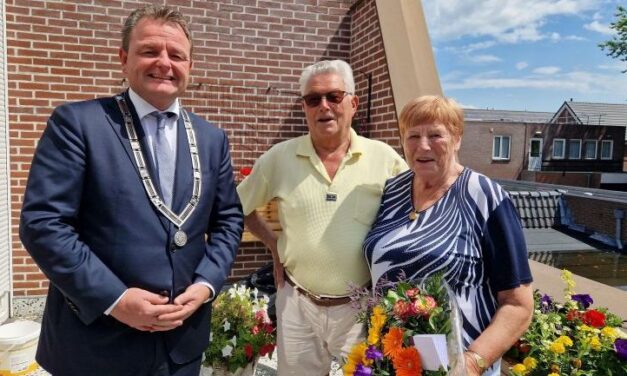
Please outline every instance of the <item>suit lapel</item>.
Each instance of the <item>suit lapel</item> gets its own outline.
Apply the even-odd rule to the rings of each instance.
[[[120,141],[138,178],[138,184],[143,185],[140,173],[135,161],[121,111],[117,104],[117,102],[114,98],[111,102],[111,109],[107,111],[109,124],[112,126],[114,132]],[[133,123],[145,162],[146,162],[148,171],[154,184],[156,190],[161,191],[157,180],[156,182],[156,167],[151,156],[148,151],[149,147],[144,131],[133,104],[128,95],[128,90],[123,95],[130,112],[133,119]],[[168,230],[170,223],[150,202],[151,208],[157,213],[160,220],[166,231]]]

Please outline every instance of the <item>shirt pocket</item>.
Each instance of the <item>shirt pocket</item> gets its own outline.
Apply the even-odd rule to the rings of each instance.
[[[374,184],[368,185],[360,185],[355,188],[354,192],[355,196],[353,218],[358,222],[370,227],[375,220],[378,210],[380,206],[383,189],[380,185]]]

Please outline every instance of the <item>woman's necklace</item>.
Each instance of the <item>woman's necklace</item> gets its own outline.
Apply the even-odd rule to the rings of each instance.
[[[427,195],[423,205],[421,205],[421,209],[416,209],[416,206],[413,201],[413,196],[412,199],[412,210],[408,216],[409,220],[414,221],[417,219],[421,211],[425,210],[432,206],[446,194],[450,188],[455,182],[463,170],[461,167],[461,170],[455,174],[455,176],[441,187],[434,190],[431,194]],[[423,210],[422,206],[425,204],[429,204]],[[415,190],[414,186],[412,184],[412,190]]]

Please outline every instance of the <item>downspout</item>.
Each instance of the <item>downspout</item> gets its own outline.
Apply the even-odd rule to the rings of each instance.
[[[615,234],[615,239],[617,248],[622,251],[623,249],[623,245],[621,237],[622,231],[622,221],[624,217],[624,211],[621,209],[614,209],[614,218],[616,219]]]

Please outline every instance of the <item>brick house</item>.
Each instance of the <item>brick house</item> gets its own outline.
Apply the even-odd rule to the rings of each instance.
[[[569,101],[565,101],[550,121],[557,124],[568,123],[589,126],[610,126],[627,127],[627,104],[594,103],[586,102],[576,102],[571,99]],[[627,156],[623,158],[623,171],[627,170]],[[627,144],[627,132],[624,139]]]
[[[305,66],[323,59],[344,59],[353,65],[360,104],[354,126],[361,134],[386,142],[400,150],[397,126],[397,114],[408,99],[419,94],[441,93],[430,44],[419,0],[343,0],[330,2],[321,0],[224,0],[208,1],[178,0],[173,3],[190,18],[194,44],[192,81],[182,102],[186,107],[224,129],[229,136],[235,170],[250,167],[258,156],[277,142],[306,133],[306,127],[299,100],[298,76]],[[19,214],[30,163],[38,139],[53,108],[61,103],[111,95],[125,90],[118,58],[121,25],[127,14],[147,1],[96,0],[92,2],[45,0],[36,1],[0,0],[2,43],[0,47],[0,62],[4,68],[0,70],[0,128],[0,155],[4,158],[0,165],[0,209],[6,215],[0,216],[0,323],[11,313],[19,316],[41,311],[49,283],[23,248],[18,237]],[[271,259],[264,246],[250,237],[240,248],[231,277],[236,279],[265,264]]]
[[[528,151],[528,144],[535,131],[535,127],[548,121],[553,113],[541,112],[464,109],[465,128],[459,155],[461,163],[475,170],[494,178],[518,180],[523,170],[527,169]]]
[[[532,181],[557,184],[587,187],[617,189],[621,190],[627,188],[627,174],[623,174],[623,165],[625,126],[608,125],[586,125],[575,122],[572,117],[560,116],[561,109],[555,114],[544,112],[477,110],[467,109],[465,113],[466,123],[464,138],[460,152],[460,160],[465,164],[494,178]],[[475,145],[491,145],[491,148],[479,148]]]

